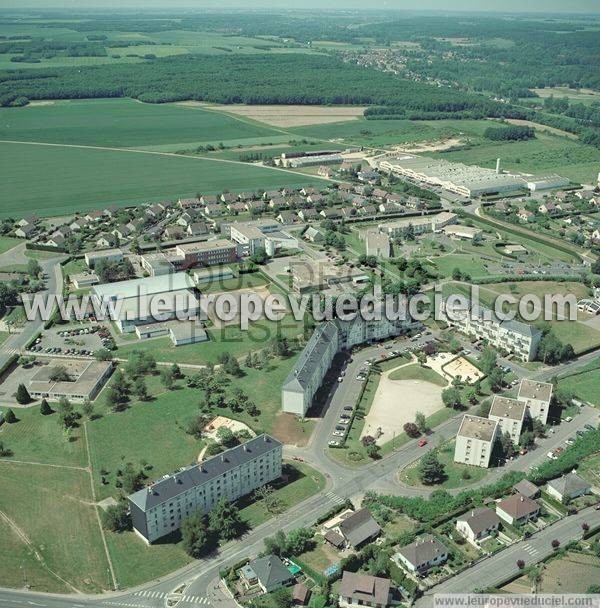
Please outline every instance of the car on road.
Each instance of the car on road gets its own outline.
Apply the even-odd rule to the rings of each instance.
[[[337,379],[338,383],[341,383],[343,380],[343,376],[339,376]]]
[[[345,433],[342,431],[335,430],[337,431],[333,431],[332,435],[335,436],[340,437],[344,437]]]
[[[344,412],[345,411],[352,412],[354,408],[350,405],[347,405],[343,407]]]
[[[418,445],[420,447],[424,447],[428,443],[426,439],[425,438],[421,438],[420,440],[419,438]]]
[[[328,443],[329,446],[332,447],[337,447],[341,446],[341,442],[340,442],[336,440],[330,440]]]
[[[346,413],[342,412],[340,415],[340,419],[344,421],[345,424],[350,418],[350,416]]]
[[[554,460],[557,459],[557,455],[553,454],[555,453],[551,451],[547,453],[547,457],[550,459]]]
[[[574,442],[575,441],[571,438],[567,438],[565,441],[565,444],[568,445],[572,445]]]
[[[570,422],[574,419],[570,416],[568,416],[563,420],[566,422]]]

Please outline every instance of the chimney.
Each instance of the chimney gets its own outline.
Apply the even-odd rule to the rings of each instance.
[[[496,173],[499,174],[500,172],[500,158],[497,158],[496,165]]]

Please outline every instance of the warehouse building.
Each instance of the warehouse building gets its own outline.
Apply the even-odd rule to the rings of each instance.
[[[501,173],[497,170],[490,169],[450,162],[442,159],[435,159],[410,155],[388,157],[379,161],[378,166],[381,171],[418,181],[431,186],[440,186],[449,191],[468,198],[473,198],[478,196],[504,194],[526,190],[526,181],[521,177],[516,175]]]
[[[570,184],[570,180],[555,174],[548,174],[550,175],[531,176],[526,178],[527,180],[527,188],[532,192],[540,191],[542,190],[557,189],[565,187]]]
[[[123,281],[109,284],[97,285],[92,288],[101,302],[113,302],[114,320],[121,333],[135,332],[137,325],[143,325],[175,319],[193,318],[199,314],[199,303],[193,291],[193,281],[185,272],[177,273],[146,278]],[[161,314],[153,314],[152,307],[156,307],[156,312]]]
[[[268,435],[264,434],[197,464],[182,468],[170,475],[166,475],[143,489],[131,494],[128,498],[134,531],[146,541],[150,543],[179,529],[184,519],[199,511],[207,513],[224,497],[229,503],[281,477],[282,469],[282,444]]]

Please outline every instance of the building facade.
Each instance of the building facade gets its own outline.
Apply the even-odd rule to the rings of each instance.
[[[456,462],[487,468],[490,466],[491,457],[495,443],[499,436],[500,432],[500,427],[498,422],[477,416],[469,415],[464,415],[462,422],[456,438],[454,460]]]
[[[179,529],[183,520],[198,511],[207,513],[223,498],[231,502],[280,477],[282,470],[282,443],[266,434],[255,438],[198,464],[185,468],[166,476],[128,497],[134,529],[148,544]]]

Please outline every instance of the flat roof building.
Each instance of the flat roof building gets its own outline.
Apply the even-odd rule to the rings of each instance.
[[[36,371],[29,381],[28,391],[32,398],[56,401],[62,398],[66,398],[70,401],[80,403],[87,399],[91,401],[94,400],[103,387],[113,371],[113,363],[109,361],[101,361],[77,359],[68,359],[63,358],[46,363]]]
[[[522,379],[520,383],[517,399],[525,404],[531,417],[539,420],[545,425],[547,421],[553,393],[553,386],[551,383],[538,381],[529,379]]]
[[[86,264],[89,268],[93,268],[97,262],[101,261],[114,262],[119,262],[123,260],[124,256],[123,251],[117,247],[113,249],[107,249],[98,251],[88,252],[84,255]]]
[[[517,400],[497,395],[495,395],[493,399],[488,418],[498,422],[502,433],[508,433],[513,443],[518,445],[524,422],[526,413],[526,408],[525,403]]]
[[[468,414],[464,416],[456,438],[454,460],[456,462],[487,468],[490,466],[491,458],[495,442],[498,438],[500,431],[499,422]]]

